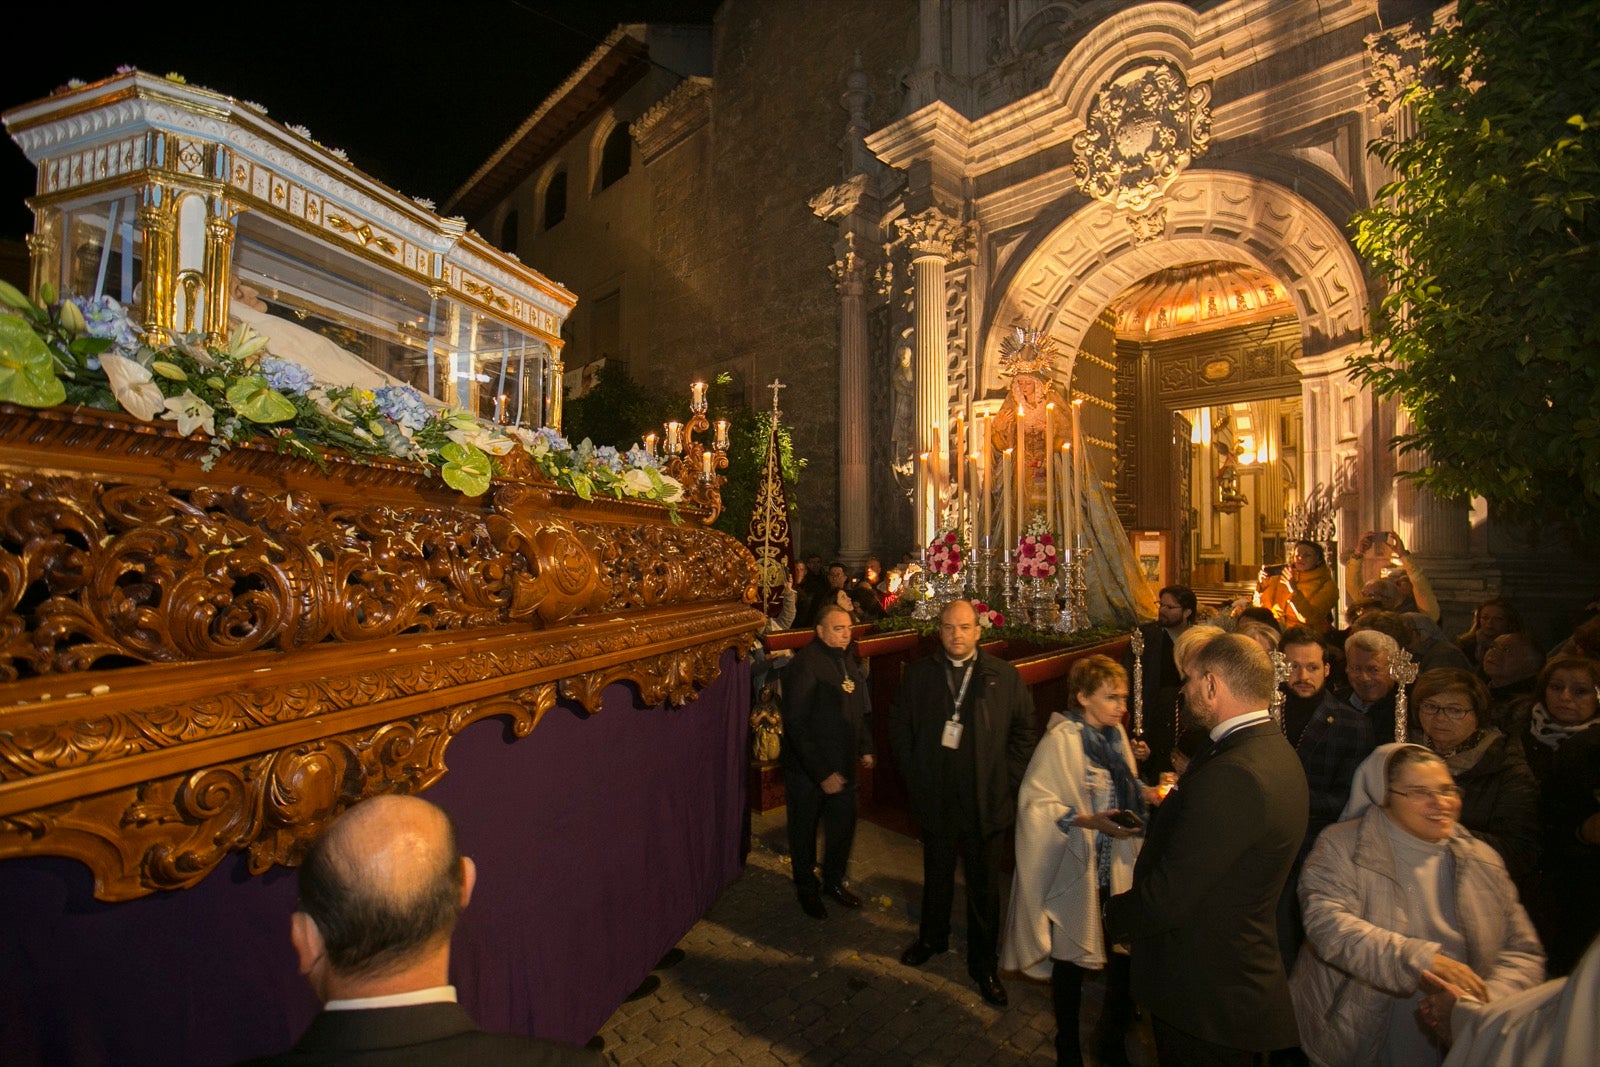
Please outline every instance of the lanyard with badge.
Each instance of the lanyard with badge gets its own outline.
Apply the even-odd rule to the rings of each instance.
[[[943,747],[954,750],[959,747],[964,727],[960,719],[962,702],[970,684],[975,660],[968,662],[958,691],[953,691],[954,707],[952,716],[944,725],[941,743]],[[947,688],[950,681],[947,677]]]

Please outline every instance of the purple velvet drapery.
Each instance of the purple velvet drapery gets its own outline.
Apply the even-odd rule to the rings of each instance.
[[[427,795],[456,819],[463,849],[478,862],[478,887],[453,939],[452,976],[464,1007],[488,1030],[525,1033],[575,1043],[585,1042],[738,873],[743,856],[749,669],[729,652],[718,679],[685,708],[640,708],[633,688],[611,685],[596,716],[560,703],[522,741],[510,741],[501,719],[477,723],[457,737],[446,752],[447,774]],[[235,856],[195,888],[113,905],[95,901],[86,867],[51,857],[0,862],[0,1059],[9,1064],[213,1064],[287,1048],[317,1008],[297,971],[286,933],[295,898],[295,872],[281,868],[253,878]]]

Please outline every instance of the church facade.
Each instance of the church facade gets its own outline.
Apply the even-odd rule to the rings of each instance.
[[[516,213],[518,253],[581,297],[565,356],[569,373],[598,358],[620,359],[634,378],[682,396],[689,380],[729,370],[753,404],[774,377],[785,381],[784,414],[809,465],[800,489],[799,549],[847,559],[898,558],[950,522],[950,494],[979,447],[976,429],[1006,396],[1000,345],[1018,327],[1054,342],[1056,389],[1081,403],[1083,455],[1107,485],[1152,577],[1206,586],[1250,578],[1298,536],[1350,548],[1368,531],[1396,531],[1435,582],[1450,630],[1464,628],[1476,600],[1504,591],[1534,615],[1564,612],[1574,594],[1568,544],[1495,524],[1466,506],[1437,500],[1399,476],[1419,460],[1391,448],[1404,415],[1348,375],[1348,360],[1368,350],[1367,311],[1377,296],[1349,239],[1350,221],[1389,177],[1365,147],[1407,120],[1392,102],[1426,32],[1449,11],[1424,0],[1153,2],[1010,0],[878,0],[872,3],[728,0],[718,9],[704,66],[674,78],[649,61],[651,27],[619,30],[646,54],[639,76],[622,88],[593,87],[587,118],[551,135],[547,149],[489,163],[456,197],[475,227],[493,235]],[[606,214],[600,191],[550,225],[540,214],[553,176],[565,170],[569,189],[597,189],[593,173],[569,177],[624,122],[633,139],[626,224]],[[581,70],[546,108],[585,88]],[[611,235],[625,225],[631,238],[619,252]],[[1546,578],[1558,560],[1567,573],[1559,586]]]

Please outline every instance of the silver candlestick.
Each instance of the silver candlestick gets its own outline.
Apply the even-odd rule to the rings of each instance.
[[[1132,714],[1133,728],[1133,738],[1137,740],[1143,738],[1143,664],[1142,660],[1145,644],[1142,631],[1136,626],[1130,635],[1130,646],[1133,662],[1133,710]]]
[[[1397,683],[1395,698],[1395,743],[1406,742],[1408,721],[1406,686],[1414,682],[1418,675],[1418,665],[1406,650],[1402,649],[1398,653],[1398,659],[1391,663],[1389,673]]]
[[[1269,708],[1269,713],[1276,724],[1287,734],[1287,729],[1283,717],[1283,709],[1286,698],[1282,686],[1290,680],[1292,670],[1282,652],[1274,650],[1269,655],[1273,665],[1275,684]]]

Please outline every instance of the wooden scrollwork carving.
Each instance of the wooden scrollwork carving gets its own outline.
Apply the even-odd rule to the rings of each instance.
[[[52,411],[0,422],[0,858],[41,854],[75,857],[94,871],[97,895],[108,901],[194,885],[231,852],[244,851],[252,872],[295,861],[326,820],[367,795],[424,790],[440,777],[450,739],[479,718],[503,715],[517,737],[527,736],[560,695],[595,712],[607,684],[631,681],[648,703],[684,703],[716,677],[723,652],[744,653],[764,618],[753,609],[754,562],[735,540],[698,524],[676,524],[661,506],[578,500],[543,483],[504,481],[491,505],[461,500],[400,464],[330,465],[331,473],[282,457],[238,448],[203,472],[204,445],[144,426]]]

